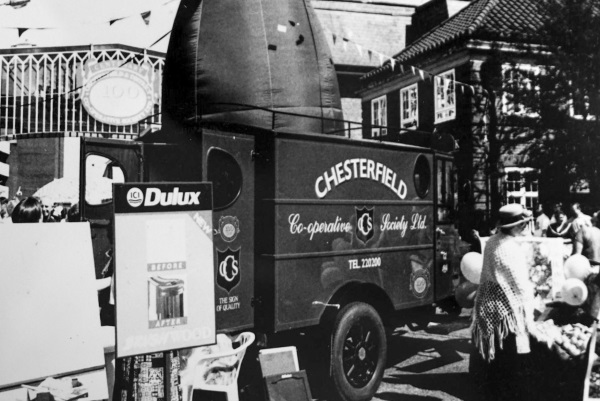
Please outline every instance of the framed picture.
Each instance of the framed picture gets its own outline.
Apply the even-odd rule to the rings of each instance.
[[[265,377],[265,381],[267,396],[267,400],[272,401],[312,401],[312,397],[307,379],[306,372],[303,370],[301,371],[277,375],[273,375]]]
[[[274,375],[299,371],[299,367],[296,347],[292,346],[284,347],[265,349],[261,349],[259,352],[259,360],[263,376],[264,377]]]

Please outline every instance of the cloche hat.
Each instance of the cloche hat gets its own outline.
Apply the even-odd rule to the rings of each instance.
[[[532,213],[528,210],[524,208],[519,204],[509,204],[500,208],[499,213],[499,219],[498,228],[508,228],[513,227],[522,223],[526,221],[532,220]]]

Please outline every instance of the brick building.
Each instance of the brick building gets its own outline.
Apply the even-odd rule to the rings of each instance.
[[[376,2],[352,0],[348,1],[314,0],[312,4],[324,29],[334,62],[338,78],[345,120],[356,122],[352,127],[352,136],[360,138],[362,134],[359,128],[362,122],[360,91],[360,76],[380,66],[385,59],[380,59],[378,54],[392,56],[400,52],[413,37],[426,30],[431,21],[439,22],[464,8],[469,2],[464,0],[450,0],[431,8],[427,0],[385,0]],[[419,10],[419,18],[415,21],[414,14]],[[369,49],[378,53],[369,53]],[[357,44],[362,50],[357,49]]]
[[[521,65],[525,73],[535,73],[540,59],[532,58],[526,47],[539,45],[535,34],[542,24],[534,0],[477,0],[430,30],[425,25],[416,39],[394,57],[395,68],[389,63],[365,75],[362,80],[361,90],[363,119],[366,123],[362,134],[367,138],[395,141],[402,135],[418,135],[418,131],[450,133],[457,143],[457,181],[459,192],[459,216],[464,234],[468,228],[474,227],[486,233],[494,219],[493,212],[503,203],[520,203],[531,209],[539,202],[538,170],[530,168],[519,147],[510,147],[496,140],[501,134],[513,131],[518,120],[526,117],[502,90],[503,74],[508,73],[510,63]],[[438,10],[443,0],[433,0],[427,7]],[[505,62],[498,69],[490,68],[497,63],[499,54]],[[414,19],[420,20],[418,9]],[[388,126],[385,130],[377,126]]]

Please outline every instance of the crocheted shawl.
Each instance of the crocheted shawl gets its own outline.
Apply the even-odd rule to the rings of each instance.
[[[473,343],[486,361],[494,360],[496,343],[502,348],[504,339],[512,332],[516,337],[517,353],[530,353],[529,332],[533,325],[533,287],[529,279],[525,256],[519,242],[512,236],[500,232],[489,239],[485,247],[483,259],[483,267],[480,282],[475,301],[473,323],[471,328]]]

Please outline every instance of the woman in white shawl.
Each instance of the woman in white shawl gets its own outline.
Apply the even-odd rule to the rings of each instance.
[[[535,399],[534,388],[529,381],[533,372],[530,343],[530,335],[535,334],[533,314],[533,287],[529,279],[525,256],[516,238],[526,234],[531,220],[531,213],[518,204],[511,204],[502,207],[499,212],[498,232],[487,241],[483,257],[483,267],[473,313],[472,338],[479,355],[472,355],[479,360],[470,362],[483,372],[478,372],[483,379],[483,389],[487,400],[528,400]]]

